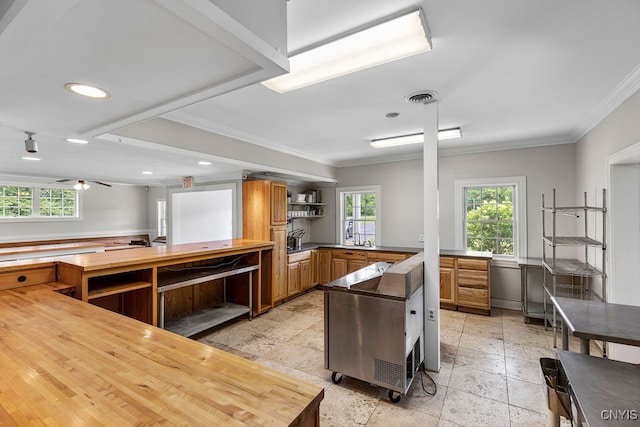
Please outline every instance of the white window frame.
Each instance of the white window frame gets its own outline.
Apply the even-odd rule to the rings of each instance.
[[[70,217],[59,217],[39,216],[39,192],[41,188],[63,189],[68,190],[71,189],[67,186],[32,182],[31,183],[3,181],[4,182],[0,182],[0,186],[25,187],[32,189],[32,193],[34,197],[32,200],[32,216],[26,217],[0,217],[0,223],[10,223],[14,222],[18,223],[29,222],[67,222],[82,221],[83,191],[72,189],[75,193],[76,199],[76,212],[74,216]]]
[[[343,218],[344,206],[344,194],[346,193],[363,192],[376,193],[376,204],[375,241],[376,246],[382,246],[382,235],[381,231],[382,215],[381,203],[382,199],[381,189],[381,185],[369,185],[367,186],[362,186],[342,187],[336,188],[336,224],[336,242],[339,244],[343,244],[343,237],[346,233],[345,226],[345,219]]]
[[[526,176],[484,178],[457,180],[455,182],[455,204],[454,211],[455,227],[454,231],[455,249],[460,250],[466,250],[466,233],[465,222],[466,218],[465,193],[465,188],[476,187],[497,187],[514,186],[514,193],[513,197],[514,209],[513,219],[514,223],[514,255],[493,254],[494,263],[502,261],[510,265],[519,258],[527,257],[527,217]]]
[[[157,219],[156,230],[159,236],[165,236],[166,238],[168,224],[167,217],[167,199],[156,199],[156,213]],[[162,234],[162,221],[164,221],[164,226],[165,232],[166,233]]]

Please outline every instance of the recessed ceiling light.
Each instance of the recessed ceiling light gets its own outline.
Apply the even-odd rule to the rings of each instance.
[[[208,161],[199,161],[198,164],[201,165],[208,166],[212,165],[212,163]]]
[[[142,171],[142,174],[147,175],[153,175],[153,172],[151,171]]]
[[[104,99],[109,97],[109,93],[106,91],[97,87],[79,83],[65,83],[65,88],[77,94],[92,98]]]
[[[400,113],[396,112],[389,112],[391,113],[387,113],[383,116],[386,118],[396,118],[400,116]]]
[[[88,141],[86,140],[75,138],[66,138],[65,140],[71,143],[80,144],[88,144]]]
[[[39,161],[42,159],[35,157],[24,156],[22,157],[21,158],[21,159],[31,161]]]

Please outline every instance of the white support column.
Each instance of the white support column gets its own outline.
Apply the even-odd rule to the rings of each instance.
[[[425,367],[430,371],[440,371],[440,329],[439,302],[440,298],[439,283],[439,221],[438,166],[438,102],[424,104],[424,143],[423,147],[424,177],[424,263],[424,281],[425,285],[424,300],[424,345]],[[430,319],[430,312],[434,314]]]

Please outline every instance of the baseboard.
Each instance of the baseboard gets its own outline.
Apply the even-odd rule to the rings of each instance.
[[[491,301],[491,307],[494,308],[500,308],[520,311],[522,310],[521,303],[520,301],[516,301],[497,299],[492,298]]]

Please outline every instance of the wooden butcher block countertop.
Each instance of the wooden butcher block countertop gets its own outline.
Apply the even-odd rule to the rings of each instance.
[[[199,426],[237,425],[317,425],[319,405],[324,393],[322,388],[206,345],[54,292],[47,284],[0,291],[0,426],[139,426],[162,425]]]

